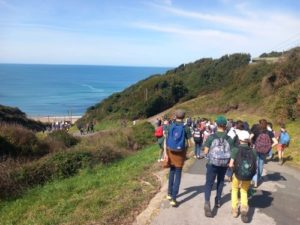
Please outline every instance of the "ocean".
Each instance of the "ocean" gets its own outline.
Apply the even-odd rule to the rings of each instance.
[[[83,115],[88,107],[92,106],[114,93],[121,91],[133,84],[154,74],[162,74],[171,68],[155,67],[138,67],[116,66],[101,66],[79,65],[40,65],[18,64],[0,64],[0,104],[8,106],[17,107],[31,117],[38,116],[46,116]]]

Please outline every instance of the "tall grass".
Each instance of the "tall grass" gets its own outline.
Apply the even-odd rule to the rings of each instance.
[[[59,181],[55,181],[42,187],[37,187],[29,191],[20,198],[13,200],[9,200],[0,202],[0,220],[2,225],[10,225],[17,224],[22,225],[37,224],[41,225],[52,224],[60,224],[130,224],[142,205],[146,204],[153,195],[158,189],[158,183],[151,174],[151,166],[155,161],[157,153],[157,146],[152,146],[125,159],[107,166],[100,165],[92,169],[84,169],[77,175],[71,178]]]

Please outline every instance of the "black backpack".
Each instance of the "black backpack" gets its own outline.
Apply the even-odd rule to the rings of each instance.
[[[238,148],[238,152],[236,158],[234,162],[234,171],[235,175],[238,180],[246,181],[250,181],[256,173],[257,166],[256,163],[257,160],[255,155],[253,151],[250,147],[246,146],[239,146]]]

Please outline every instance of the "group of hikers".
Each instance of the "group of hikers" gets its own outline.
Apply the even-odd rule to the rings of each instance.
[[[77,127],[79,130],[81,135],[84,135],[86,132],[86,134],[90,133],[94,133],[94,129],[95,123],[94,121],[92,121],[88,122],[85,126],[81,123],[76,125],[78,126]]]
[[[285,128],[284,124],[282,124],[279,132],[275,133],[272,128],[272,124],[264,119],[259,120],[259,124],[254,124],[250,130],[248,122],[239,120],[235,121],[231,120],[227,120],[224,116],[218,116],[215,121],[210,121],[206,119],[201,119],[193,120],[190,118],[184,121],[185,116],[185,112],[179,109],[175,111],[174,120],[157,120],[157,126],[155,133],[160,149],[158,161],[162,162],[164,167],[170,168],[169,175],[167,199],[170,201],[170,205],[174,207],[178,206],[176,199],[178,194],[181,181],[182,168],[186,159],[187,149],[194,144],[194,157],[197,159],[205,158],[207,162],[206,165],[206,178],[204,196],[205,200],[204,209],[204,213],[206,217],[213,217],[210,201],[212,189],[217,178],[215,203],[215,207],[219,208],[222,204],[222,192],[226,175],[232,184],[231,191],[231,196],[232,216],[236,218],[241,214],[241,218],[244,223],[248,222],[248,191],[251,185],[255,188],[262,182],[262,175],[264,163],[267,158],[272,158],[272,147],[277,146],[279,160],[278,164],[282,165],[284,149],[289,145],[290,138]]]

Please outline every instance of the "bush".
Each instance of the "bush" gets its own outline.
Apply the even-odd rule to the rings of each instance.
[[[133,127],[133,136],[132,138],[135,143],[137,143],[139,149],[153,143],[155,141],[154,134],[154,128],[152,124],[148,122],[145,122],[138,124]]]
[[[71,147],[75,145],[79,142],[79,140],[70,134],[63,130],[56,130],[58,131],[54,131],[49,134],[49,138],[55,141],[59,141],[59,142],[63,143],[64,146],[68,148],[69,147]]]
[[[0,156],[4,156],[7,155],[15,158],[18,157],[39,157],[49,153],[49,145],[45,142],[38,140],[34,132],[22,126],[18,125],[4,124],[3,122],[0,126],[0,138],[1,136],[0,143]]]

